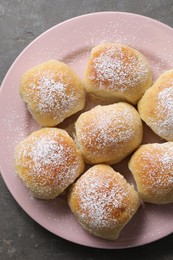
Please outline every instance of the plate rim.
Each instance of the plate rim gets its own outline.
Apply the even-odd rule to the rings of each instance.
[[[77,20],[86,17],[98,15],[105,15],[109,14],[116,15],[121,15],[137,17],[149,20],[157,24],[165,27],[166,29],[173,30],[173,28],[170,26],[156,19],[146,16],[143,15],[130,12],[123,12],[117,11],[119,12],[113,11],[105,11],[101,12],[96,12],[88,13],[70,18],[59,23],[49,28],[45,31],[43,32],[34,39],[26,46],[24,48],[17,56],[11,64],[4,77],[1,83],[0,88],[0,94],[1,96],[1,92],[4,87],[5,82],[8,75],[18,59],[20,59],[20,58],[27,49],[35,43],[38,39],[42,37],[50,31],[60,26],[70,22],[74,20]]]

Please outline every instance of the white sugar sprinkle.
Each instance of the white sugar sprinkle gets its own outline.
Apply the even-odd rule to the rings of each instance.
[[[167,193],[171,190],[172,190],[173,180],[173,145],[170,145],[170,143],[166,143],[164,144],[152,144],[151,149],[152,150],[147,150],[142,152],[142,160],[146,161],[147,162],[142,165],[142,171],[147,172],[147,175],[141,175],[146,186],[146,189],[150,189],[156,193],[158,193],[158,194],[163,192],[162,188],[166,188]]]
[[[115,211],[121,210],[125,206],[124,201],[128,196],[128,191],[120,184],[120,180],[117,180],[113,186],[112,183],[113,177],[110,178],[110,174],[104,173],[104,177],[98,174],[98,170],[92,170],[92,173],[80,181],[80,186],[76,190],[77,195],[79,196],[80,206],[80,217],[84,222],[89,220],[90,228],[111,227],[115,226],[116,223],[118,223],[118,218],[114,217]]]
[[[46,193],[48,194],[52,189],[58,185],[58,189],[63,191],[77,176],[77,170],[79,163],[79,159],[77,155],[74,147],[69,146],[65,145],[63,137],[59,137],[57,142],[57,135],[52,132],[48,135],[44,135],[37,137],[32,135],[26,139],[21,143],[16,162],[22,168],[26,169],[26,175],[21,176],[27,180],[28,176],[32,177],[34,189],[41,193],[42,191],[38,185],[46,186]]]
[[[158,134],[168,136],[173,135],[173,84],[172,86],[161,91],[158,95],[158,103],[157,108],[158,114],[160,110],[161,112],[164,116],[164,118],[160,118],[157,123],[158,129]]]
[[[120,147],[120,143],[122,144],[132,138],[134,134],[134,131],[132,127],[133,121],[132,115],[129,110],[128,108],[118,112],[119,111],[110,110],[106,108],[104,109],[105,108],[100,109],[100,105],[89,112],[90,114],[90,124],[85,124],[85,121],[83,127],[81,131],[81,138],[83,143],[89,145],[93,148],[93,139],[95,144],[97,144],[97,149],[100,154],[103,150],[103,154],[105,152],[104,148],[114,146],[114,147],[118,144]]]
[[[33,84],[33,83],[29,85],[30,91],[28,95],[33,98],[34,96],[35,100],[35,101],[38,105],[38,111],[42,114],[43,118],[45,114],[49,113],[53,113],[54,117],[54,119],[59,119],[62,121],[64,119],[64,115],[73,108],[77,101],[77,99],[75,96],[75,92],[73,91],[67,94],[69,88],[68,84],[64,84],[62,80],[56,81],[49,76],[50,77],[42,77],[38,82],[38,84]]]
[[[43,164],[45,168],[46,167],[50,167],[56,169],[61,161],[62,160],[63,160],[65,156],[64,152],[64,148],[61,144],[57,145],[57,142],[54,140],[50,138],[46,137],[39,139],[32,138],[34,142],[34,144],[30,152],[28,153],[29,152],[25,149],[23,154],[24,156],[28,156],[32,158],[34,163],[34,171],[37,173],[42,170]]]
[[[141,57],[133,56],[127,56],[124,52],[122,46],[116,46],[118,47],[113,47],[100,54],[97,58],[95,58],[93,62],[96,73],[97,76],[91,75],[91,79],[96,79],[99,83],[99,89],[105,88],[105,81],[109,82],[108,88],[111,92],[111,90],[116,90],[116,86],[118,91],[124,92],[130,87],[132,88],[143,82],[140,81],[147,79],[148,71],[148,66],[144,62]]]

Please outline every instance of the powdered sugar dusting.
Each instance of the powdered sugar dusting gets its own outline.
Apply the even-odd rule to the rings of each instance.
[[[94,58],[93,62],[94,70],[93,74],[90,77],[91,80],[95,79],[98,83],[100,89],[104,89],[106,82],[110,83],[106,85],[106,87],[111,91],[117,90],[123,92],[130,88],[136,87],[147,80],[148,76],[149,69],[147,64],[143,58],[136,55],[138,54],[128,55],[120,45],[116,45],[118,46],[105,49],[101,53],[98,57]]]
[[[67,94],[68,89],[69,87],[67,83],[65,85],[62,80],[56,81],[52,78],[51,79],[51,75],[48,77],[43,76],[38,82],[38,84],[34,84],[32,83],[29,85],[30,91],[28,95],[35,99],[35,101],[38,105],[38,110],[41,114],[43,117],[49,113],[53,114],[54,118],[60,120],[60,121],[64,120],[64,117],[68,111],[70,111],[75,105],[77,101],[77,97],[75,95],[75,91],[72,90],[71,92]]]
[[[32,149],[28,154],[27,150],[25,148],[23,155],[31,157],[34,163],[34,172],[37,173],[41,171],[42,171],[42,167],[44,164],[44,167],[50,167],[50,165],[52,169],[56,169],[61,161],[63,160],[65,156],[64,151],[64,147],[60,143],[57,147],[57,143],[56,141],[52,139],[47,137],[44,137],[39,140],[35,138],[32,138],[32,141],[35,142]]]
[[[125,108],[119,111],[115,109],[110,109],[106,106],[104,107],[98,106],[89,112],[90,114],[90,123],[88,124],[84,122],[83,128],[81,128],[81,141],[85,144],[86,143],[88,147],[93,147],[93,143],[97,146],[96,153],[105,153],[105,147],[113,147],[115,148],[118,144],[119,147],[129,140],[134,136],[134,130],[132,126],[133,122],[133,117],[128,108]]]
[[[62,192],[69,184],[73,182],[76,177],[78,176],[79,158],[76,154],[75,147],[68,145],[64,143],[64,137],[62,136],[57,139],[57,135],[54,131],[50,131],[49,134],[44,134],[41,136],[31,135],[20,144],[18,149],[18,153],[16,157],[16,164],[22,168],[26,169],[26,173],[21,176],[27,183],[28,178],[32,178],[32,189],[40,194],[43,192],[46,194],[52,193],[52,189],[57,189]]]
[[[173,85],[172,83],[171,87],[166,88],[159,93],[158,96],[158,101],[157,110],[159,114],[160,110],[162,114],[163,112],[164,117],[159,119],[157,123],[157,126],[159,126],[157,130],[159,135],[166,135],[164,136],[170,138],[171,135],[173,138]]]
[[[105,171],[103,175],[101,174],[99,169],[94,169],[92,168],[91,172],[86,173],[84,177],[80,179],[75,191],[79,199],[80,209],[79,215],[82,222],[89,224],[91,229],[95,228],[99,228],[106,227],[112,228],[119,224],[118,220],[120,212],[125,210],[126,206],[125,202],[129,195],[128,189],[125,189],[125,185],[122,185],[123,177],[116,178],[113,174]]]
[[[151,190],[153,194],[154,193],[156,194],[160,194],[160,196],[164,196],[164,192],[169,194],[171,191],[173,195],[173,143],[169,142],[171,143],[158,144],[154,144],[150,145],[150,148],[143,151],[141,155],[140,162],[142,158],[142,162],[143,160],[141,175],[143,182],[145,185],[146,190]],[[145,174],[142,174],[143,170]]]

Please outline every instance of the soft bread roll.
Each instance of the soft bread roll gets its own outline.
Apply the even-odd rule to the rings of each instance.
[[[112,240],[117,238],[124,227],[130,220],[137,210],[140,204],[138,193],[135,191],[134,187],[127,183],[123,176],[119,173],[114,171],[110,166],[106,165],[96,165],[91,168],[80,177],[77,181],[72,187],[69,192],[68,201],[70,207],[73,213],[82,227],[95,236],[103,238]]]
[[[81,114],[77,120],[75,125],[76,131],[76,141],[77,145],[82,153],[85,161],[90,164],[104,163],[113,164],[119,162],[139,146],[142,140],[142,122],[136,109],[130,105],[123,102],[105,106],[97,106],[89,111]]]
[[[53,199],[61,193],[82,173],[84,169],[84,165],[82,157],[80,153],[76,148],[74,142],[70,137],[64,130],[55,128],[44,128],[33,133],[25,139],[16,147],[15,152],[15,164],[17,172],[21,179],[23,180],[27,187],[31,189],[35,197],[43,199]]]
[[[68,117],[80,110],[82,110],[85,104],[85,94],[83,86],[80,80],[76,75],[71,69],[70,67],[63,63],[55,60],[50,60],[39,65],[27,71],[22,77],[20,85],[20,94],[22,98],[27,105],[28,109],[31,113],[35,120],[42,126],[54,126],[58,124]]]
[[[173,142],[169,142],[161,144],[150,144],[142,145],[134,154],[131,158],[129,162],[129,168],[133,175],[136,182],[138,191],[143,201],[153,203],[160,204],[164,204],[173,202]]]
[[[145,57],[138,51],[125,45],[123,45],[116,43],[103,43],[93,48],[93,49],[89,58],[84,78],[84,85],[86,90],[91,94],[104,100],[106,99],[111,102],[126,101],[135,105],[144,93],[150,86],[152,82],[152,74],[151,69]]]
[[[153,85],[153,86],[146,91],[144,95],[141,99],[138,104],[138,109],[141,117],[150,128],[158,135],[164,139],[168,141],[173,141],[173,70],[169,70],[160,75],[160,76]]]

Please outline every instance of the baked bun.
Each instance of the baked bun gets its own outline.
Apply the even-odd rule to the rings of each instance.
[[[85,104],[85,94],[83,86],[80,80],[76,75],[71,69],[70,67],[63,63],[55,60],[50,60],[39,65],[27,71],[23,76],[21,80],[20,87],[20,94],[22,98],[27,105],[28,109],[32,115],[39,125],[44,126],[54,126],[58,124],[68,117],[80,110],[82,110]]]
[[[45,199],[53,199],[61,193],[82,173],[84,169],[84,165],[83,160],[80,153],[76,148],[74,142],[68,134],[64,130],[55,128],[44,128],[33,133],[24,140],[16,147],[15,152],[15,163],[17,172],[20,177],[24,182],[32,191],[34,196],[38,198]]]
[[[105,106],[99,105],[89,111],[81,114],[77,120],[75,125],[76,133],[76,143],[80,151],[82,152],[85,162],[91,164],[103,163],[114,164],[120,161],[124,158],[140,145],[142,138],[142,122],[135,108],[128,104],[123,102]]]
[[[173,142],[169,142],[161,144],[150,144],[142,145],[134,154],[130,160],[129,164],[129,168],[133,175],[136,182],[138,191],[143,201],[152,203],[161,204],[165,204],[173,202]]]
[[[138,109],[141,117],[150,128],[158,135],[164,139],[168,141],[173,141],[173,70],[169,70],[162,74],[161,75],[156,81],[151,88],[148,89],[138,104]]]
[[[145,57],[138,51],[125,45],[114,43],[103,43],[93,48],[93,49],[89,58],[84,78],[84,85],[86,90],[91,94],[102,99],[106,99],[110,102],[125,101],[135,104],[137,103],[144,93],[150,86],[152,82],[152,73],[149,65]]]
[[[68,202],[71,209],[73,213],[76,217],[78,221],[82,226],[86,230],[95,236],[103,238],[112,240],[117,238],[124,227],[130,220],[137,210],[140,204],[138,193],[135,191],[134,187],[127,183],[123,176],[119,173],[114,171],[110,166],[106,165],[96,165],[91,168],[80,177],[70,190],[68,196]]]

